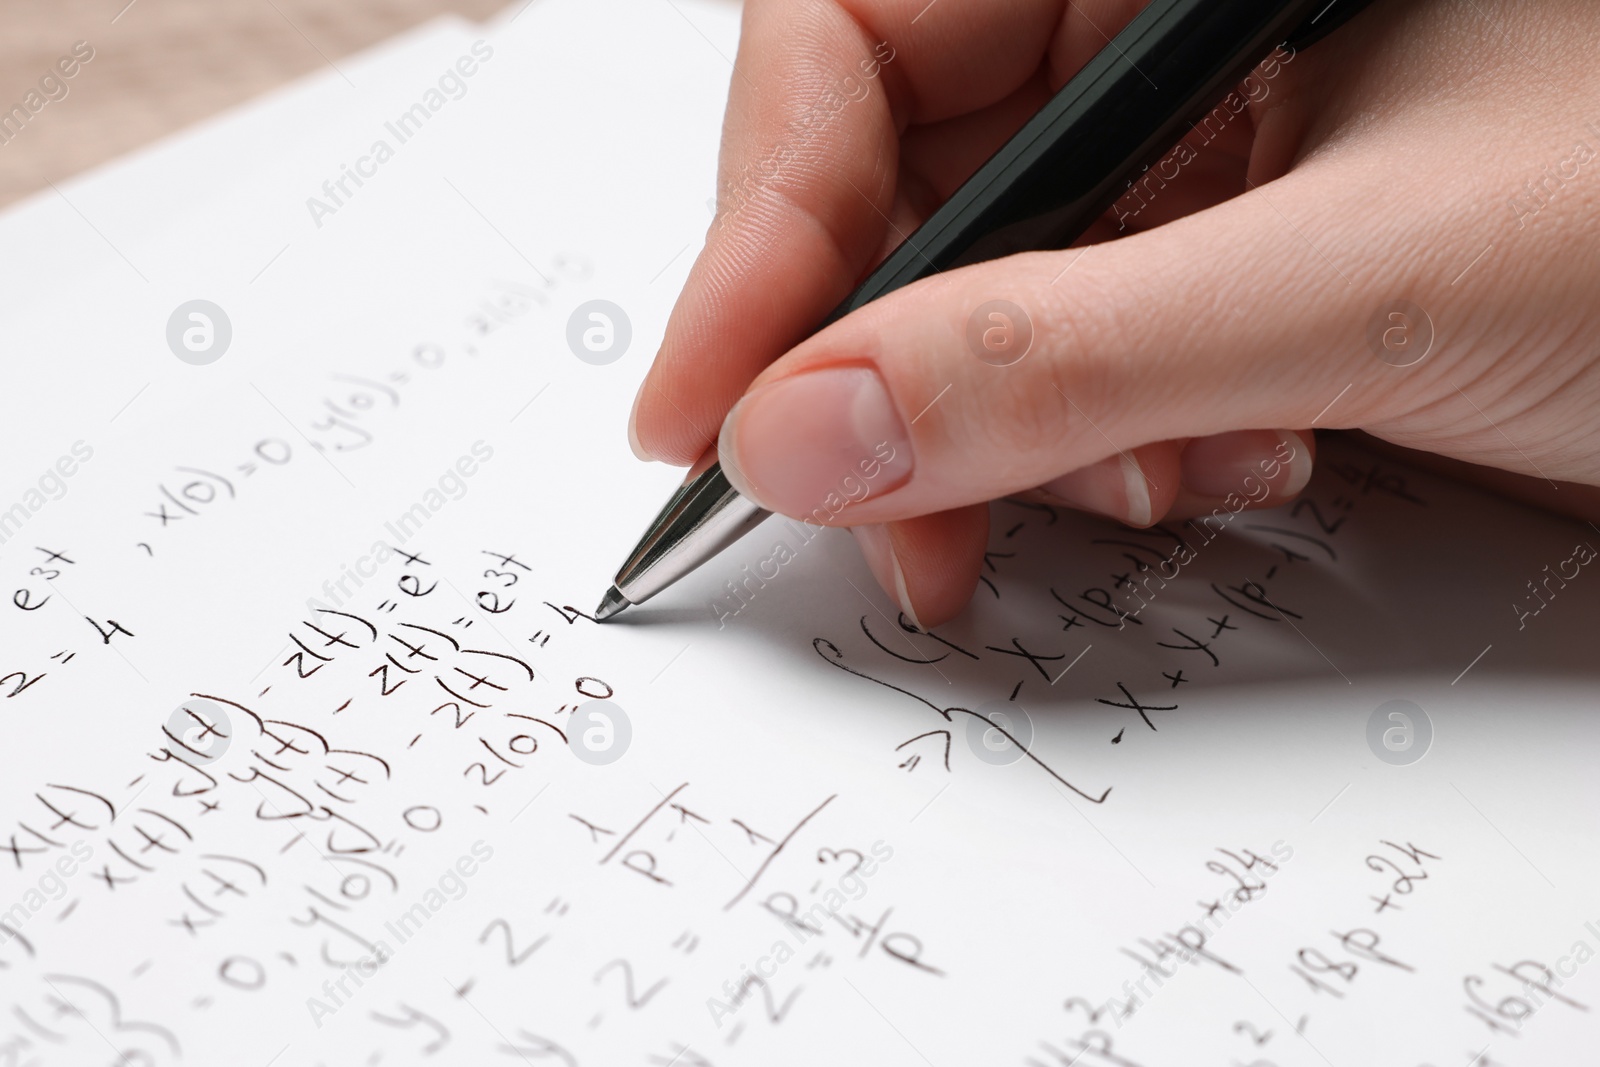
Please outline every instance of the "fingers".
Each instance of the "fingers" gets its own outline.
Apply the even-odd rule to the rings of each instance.
[[[1244,431],[1191,441],[1164,441],[1111,457],[1045,485],[1034,496],[1046,502],[1091,511],[1142,528],[1164,521],[1211,515],[1222,509],[1233,511],[1281,506],[1300,492],[1309,479],[1314,461],[1314,435],[1288,431]],[[894,523],[853,527],[852,532],[878,584],[914,625],[924,628],[939,625],[956,616],[969,601],[980,577],[988,530],[988,507],[974,506]]]
[[[1161,442],[1115,455],[1058,478],[1018,498],[1088,512],[1137,528],[1209,514],[1224,506],[1238,510],[1272,508],[1291,502],[1309,482],[1315,463],[1315,435],[1310,431],[1242,431],[1198,439]]]
[[[1054,33],[1103,40],[1076,15],[1064,20],[1062,0],[1018,0],[1003,5],[952,1],[936,6],[917,0],[753,0],[747,7],[725,125],[716,220],[666,327],[661,350],[637,398],[629,434],[642,457],[690,464],[714,440],[724,415],[758,372],[810,332],[898,237],[890,231],[891,218],[903,229],[909,213],[898,211],[899,137],[904,130],[995,108],[994,123],[970,123],[944,132],[938,151],[920,151],[918,164],[938,171],[925,179],[930,191],[946,193],[1030,112],[1047,90],[1039,74]],[[1129,0],[1089,4],[1112,32],[1140,5]]]
[[[1040,498],[1046,502],[1099,514],[1138,528],[1144,528],[1161,521],[1181,492],[1179,476],[1183,443],[1169,441],[1155,443],[1125,452],[1120,451],[1097,462],[1055,478],[1039,487]]]
[[[1278,507],[1291,501],[1309,484],[1315,466],[1315,438],[1312,432],[1244,430],[1196,439],[1184,447],[1180,461],[1181,487],[1166,518],[1181,519],[1211,514],[1224,507],[1236,510]]]
[[[931,513],[1026,490],[1156,442],[1250,430],[1268,431],[1267,436],[1199,444],[1183,475],[1196,480],[1194,506],[1244,474],[1226,449],[1271,450],[1283,442],[1270,428],[1312,425],[1335,399],[1345,423],[1403,409],[1409,399],[1384,366],[1361,342],[1366,321],[1384,298],[1357,279],[1371,235],[1341,220],[1372,217],[1356,200],[1366,195],[1334,166],[1306,166],[1273,185],[1157,229],[1083,251],[1026,255],[957,270],[893,293],[808,340],[761,375],[724,424],[718,446],[736,486],[773,510],[804,516],[831,490],[841,468],[870,453],[883,460],[871,493],[832,521],[852,525]],[[1308,463],[1287,468],[1303,484]]]
[[[913,624],[923,628],[941,624],[956,616],[968,603],[977,584],[988,537],[988,505],[974,505],[961,509],[888,524],[856,527],[852,532],[877,582]]]

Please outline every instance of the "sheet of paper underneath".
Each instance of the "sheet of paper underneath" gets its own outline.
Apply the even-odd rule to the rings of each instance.
[[[86,258],[79,284],[0,324],[13,360],[3,485],[0,844],[0,1063],[736,1063],[1431,1064],[1568,1062],[1594,1041],[1600,923],[1592,638],[1597,613],[1585,548],[1600,535],[1333,444],[1301,505],[1143,533],[1042,509],[995,504],[985,580],[967,617],[930,635],[897,618],[841,535],[775,520],[659,601],[603,628],[583,616],[678,475],[633,461],[621,432],[630,399],[705,226],[737,18],[724,5],[542,1],[491,38],[492,58],[334,212],[314,219],[306,203],[439,83],[438,55],[380,99],[335,117],[294,157],[129,247]],[[191,367],[167,350],[168,315],[197,296],[226,309],[234,340],[217,363]],[[568,320],[593,299],[622,308],[633,338],[621,359],[595,366],[574,354]]]

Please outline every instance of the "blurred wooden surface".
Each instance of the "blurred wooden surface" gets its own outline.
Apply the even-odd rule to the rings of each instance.
[[[18,103],[77,41],[88,41],[96,56],[68,82],[68,96],[48,104],[21,133],[0,147],[0,205],[7,204],[98,163],[114,157],[443,13],[455,13],[474,20],[488,17],[506,5],[508,0],[133,0],[0,0],[0,111]]]

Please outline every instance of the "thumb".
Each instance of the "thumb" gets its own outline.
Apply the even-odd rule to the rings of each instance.
[[[1381,359],[1364,339],[1374,311],[1399,296],[1394,279],[1371,279],[1372,266],[1405,246],[1406,234],[1385,233],[1385,257],[1373,256],[1373,191],[1361,188],[1359,167],[1318,174],[1304,168],[1272,184],[1149,232],[1081,249],[1021,255],[953,271],[892,293],[814,336],[767,369],[729,414],[718,451],[735,486],[772,510],[838,524],[876,523],[947,510],[1024,491],[1113,456],[1128,459],[1144,444],[1234,431],[1313,426],[1336,401],[1341,427],[1404,410],[1424,378]]]

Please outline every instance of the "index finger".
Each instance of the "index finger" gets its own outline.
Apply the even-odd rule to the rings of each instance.
[[[637,398],[630,433],[641,456],[690,464],[715,441],[723,418],[757,373],[806,336],[867,271],[883,248],[895,207],[901,131],[993,106],[1035,77],[1047,55],[1079,63],[1095,50],[1069,46],[1117,28],[1141,4],[1122,0],[1087,4],[1118,26],[1097,28],[1079,6],[1063,24],[1063,0],[931,0],[748,0],[725,123],[716,218],[666,327],[661,348]]]

